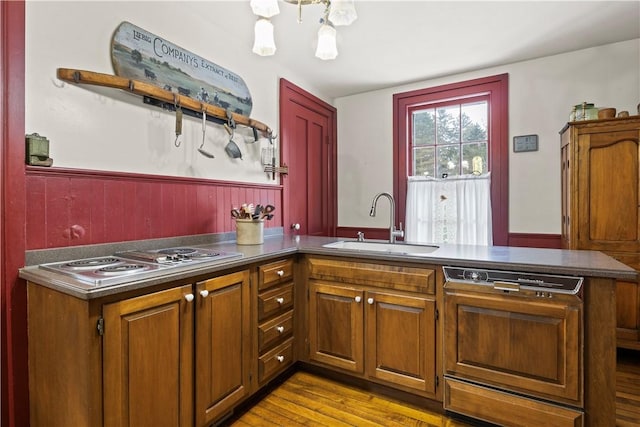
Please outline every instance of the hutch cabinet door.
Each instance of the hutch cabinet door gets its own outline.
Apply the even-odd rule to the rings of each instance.
[[[192,286],[188,285],[105,305],[103,309],[104,323],[103,375],[104,387],[104,427],[171,426],[190,426],[193,422],[193,364],[193,303],[188,300],[192,295]]]
[[[640,252],[639,178],[639,137],[640,131],[636,129],[623,131],[580,134],[578,138],[578,184],[576,189],[578,200],[577,214],[579,218],[577,240],[580,249],[626,252]]]
[[[363,310],[363,291],[355,289],[311,281],[309,297],[309,332],[310,360],[322,363],[357,373],[363,373],[363,341],[364,337]]]
[[[251,311],[250,296],[250,274],[248,270],[238,272],[210,279],[196,284],[196,335],[195,352],[196,368],[195,372],[196,394],[196,426],[207,426],[231,410],[234,405],[250,394],[250,373],[252,348],[250,316]]]
[[[562,131],[561,139],[562,207],[562,247],[566,249],[597,250],[602,251],[637,270],[640,266],[640,118],[618,119],[613,119],[570,123]],[[617,346],[640,350],[640,289],[637,281],[618,281],[617,286]]]
[[[435,378],[436,369],[435,350],[436,341],[435,310],[435,301],[426,298],[401,295],[396,293],[366,292],[366,315],[367,329],[366,352],[367,356],[366,369],[368,376],[399,385],[435,394],[436,389]]]

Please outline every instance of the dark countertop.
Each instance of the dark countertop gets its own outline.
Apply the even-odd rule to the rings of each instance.
[[[295,236],[274,235],[265,237],[263,245],[236,245],[235,241],[218,241],[214,238],[182,243],[226,251],[242,253],[242,257],[168,269],[151,278],[129,282],[124,284],[95,286],[83,283],[67,276],[40,269],[37,264],[65,260],[111,255],[113,252],[98,253],[85,247],[67,248],[63,251],[47,250],[27,256],[34,264],[20,270],[20,277],[47,287],[84,299],[91,299],[179,280],[199,275],[211,274],[224,269],[239,267],[256,262],[262,262],[297,253],[356,257],[376,261],[403,261],[433,265],[442,265],[570,275],[636,280],[635,270],[600,252],[590,251],[488,246],[456,245],[442,245],[432,253],[417,256],[403,254],[327,248],[321,245],[342,240],[353,240],[330,237]],[[136,249],[136,243],[129,243],[129,249]],[[143,246],[150,248],[147,241]],[[168,247],[159,245],[154,248]]]

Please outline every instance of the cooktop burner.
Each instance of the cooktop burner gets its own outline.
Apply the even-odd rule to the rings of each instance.
[[[106,257],[98,257],[57,263],[41,264],[40,268],[70,276],[78,280],[96,285],[104,285],[121,283],[132,280],[132,276],[136,276],[136,278],[145,278],[144,272],[148,276],[160,270],[168,268],[168,266],[157,264],[131,260],[116,256],[108,256]]]
[[[137,264],[130,264],[126,263],[124,264],[112,265],[101,268],[95,271],[96,274],[111,275],[126,274],[130,274],[151,269],[151,267],[147,265]]]
[[[179,247],[177,248],[171,248],[158,250],[157,252],[162,254],[173,255],[189,255],[197,253],[197,249],[191,248],[185,248]]]
[[[38,267],[72,277],[77,280],[94,285],[109,285],[125,283],[129,281],[150,278],[162,271],[220,260],[233,257],[241,257],[242,253],[234,252],[226,252],[203,248],[181,247],[144,251],[129,251],[117,253],[113,256],[98,257],[46,264],[42,264]]]
[[[64,269],[65,268],[81,270],[91,270],[103,266],[120,263],[121,261],[120,259],[113,257],[105,257],[103,258],[83,259],[69,262],[63,264]]]
[[[126,258],[161,264],[180,264],[210,261],[214,259],[218,260],[231,257],[241,256],[241,253],[218,251],[204,248],[182,247],[173,247],[171,248],[165,248],[157,250],[141,251],[135,251],[119,252],[116,255]]]

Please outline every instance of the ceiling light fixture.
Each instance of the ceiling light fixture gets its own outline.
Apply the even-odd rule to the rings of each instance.
[[[298,23],[302,23],[302,5],[321,4],[325,5],[324,15],[320,20],[321,27],[318,32],[318,42],[315,56],[323,60],[334,59],[338,56],[336,32],[335,26],[344,26],[349,25],[355,21],[357,17],[353,0],[284,0],[284,2],[298,5]],[[274,39],[274,28],[269,19],[279,13],[278,0],[251,0],[250,5],[254,14],[258,16],[254,31],[254,39],[253,52],[262,56],[269,56],[274,54],[276,50]]]

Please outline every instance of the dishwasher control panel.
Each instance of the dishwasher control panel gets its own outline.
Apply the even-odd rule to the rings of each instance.
[[[497,289],[512,290],[524,289],[536,292],[536,296],[543,296],[550,297],[555,293],[571,294],[574,295],[580,291],[584,278],[575,276],[546,274],[497,270],[465,268],[459,267],[451,267],[445,266],[443,269],[446,282],[452,281],[487,286],[491,286]]]

